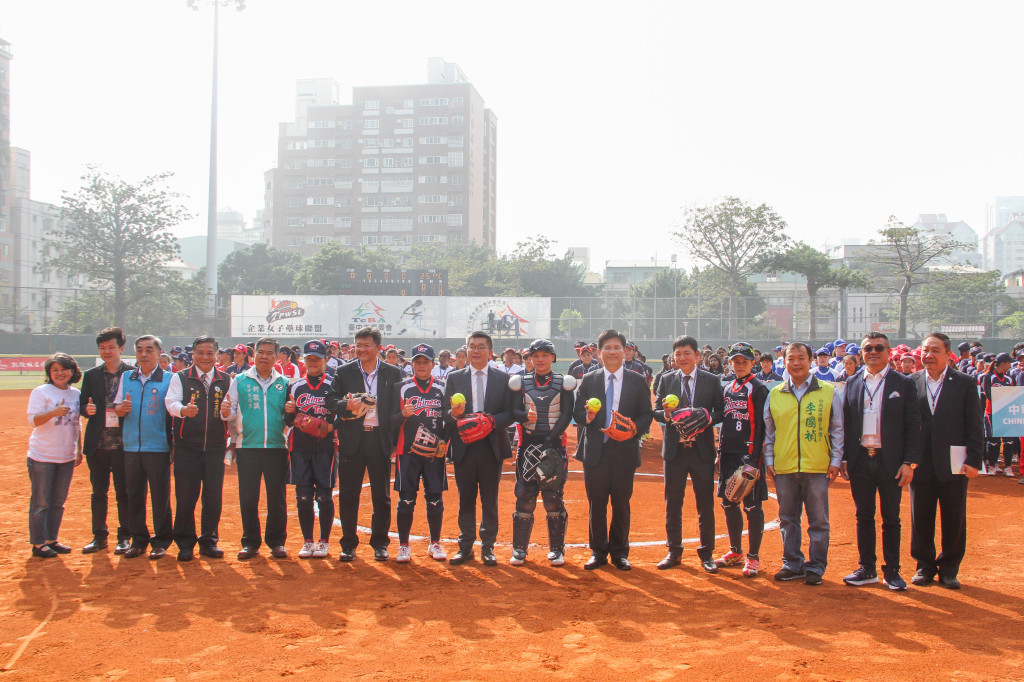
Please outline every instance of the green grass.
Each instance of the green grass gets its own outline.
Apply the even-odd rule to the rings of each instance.
[[[29,389],[39,386],[42,382],[42,376],[41,372],[23,375],[13,372],[0,372],[0,390]]]

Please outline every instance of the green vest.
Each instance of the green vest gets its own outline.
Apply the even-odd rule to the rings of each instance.
[[[791,390],[789,382],[782,383],[771,390],[769,396],[770,412],[775,425],[774,458],[774,469],[777,474],[806,473],[827,473],[830,464],[831,450],[829,429],[835,386],[812,377],[810,386],[799,401]]]
[[[238,409],[241,415],[242,429],[242,437],[241,448],[286,449],[284,414],[284,408],[289,392],[289,383],[285,377],[278,375],[265,391],[262,385],[254,378],[255,368],[239,375],[235,379],[238,395]]]

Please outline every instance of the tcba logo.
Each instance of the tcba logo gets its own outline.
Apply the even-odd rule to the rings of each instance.
[[[266,318],[268,324],[284,319],[301,317],[305,314],[305,310],[299,306],[297,302],[288,300],[276,300],[272,299],[270,309]]]

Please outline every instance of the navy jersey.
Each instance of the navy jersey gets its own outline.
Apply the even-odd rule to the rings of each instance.
[[[405,379],[396,386],[400,398],[396,403],[396,411],[392,416],[392,425],[400,427],[398,431],[397,451],[399,455],[409,454],[420,429],[433,435],[438,443],[448,440],[447,430],[442,415],[442,409],[445,387],[445,381],[432,377],[422,382],[414,378]],[[411,404],[415,413],[409,417],[403,417],[401,413],[402,405]]]
[[[739,454],[752,465],[756,465],[760,458],[765,432],[764,409],[768,394],[768,388],[751,374],[742,381],[737,379],[724,386],[724,410],[720,433],[720,446],[723,453]]]
[[[762,371],[755,374],[756,378],[762,382],[775,381],[782,381],[782,377],[780,373],[773,371],[766,373]]]
[[[307,376],[296,381],[289,386],[289,394],[296,404],[296,413],[285,415],[285,423],[288,427],[293,425],[296,415],[300,412],[322,419],[337,426],[337,417],[327,408],[326,401],[332,387],[331,378],[324,373],[316,377]],[[320,440],[293,427],[289,434],[289,450],[313,450],[322,451],[334,448],[335,436],[333,432]]]
[[[632,361],[623,361],[623,367],[628,370],[634,371],[644,377],[645,381],[650,382],[653,377],[653,371],[647,364],[635,358]]]
[[[992,414],[992,388],[999,386],[1013,386],[1016,382],[1007,374],[1001,374],[994,372],[988,372],[978,378],[984,407],[985,415],[990,418]]]
[[[600,368],[600,363],[592,359],[590,365],[585,365],[581,362],[573,367],[572,365],[568,373],[579,381],[587,373]]]

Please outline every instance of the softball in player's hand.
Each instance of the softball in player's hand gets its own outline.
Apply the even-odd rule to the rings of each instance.
[[[673,394],[668,394],[663,400],[663,406],[668,410],[674,410],[679,404],[679,397]]]

